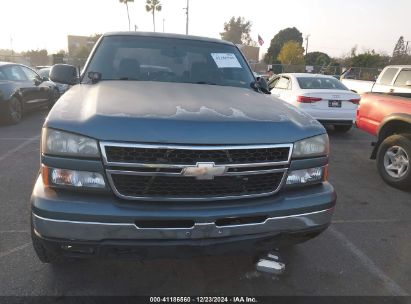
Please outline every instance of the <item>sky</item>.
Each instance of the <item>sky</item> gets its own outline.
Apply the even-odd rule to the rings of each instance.
[[[295,26],[305,35],[310,35],[308,51],[322,51],[336,57],[348,54],[353,46],[357,45],[359,51],[368,50],[391,54],[395,44],[401,35],[407,40],[411,40],[411,27],[410,22],[411,0],[239,0],[190,0],[190,18],[189,33],[194,35],[220,38],[219,34],[223,29],[224,23],[234,16],[242,16],[253,23],[251,36],[256,40],[259,33],[265,41],[262,52],[268,48],[270,41],[279,30]],[[126,7],[117,0],[0,0],[0,48],[12,48],[18,52],[30,49],[47,49],[50,53],[67,48],[67,35],[89,35],[111,31],[121,31],[128,30]],[[163,31],[163,18],[166,32],[185,34],[185,8],[187,0],[161,0],[164,9],[156,15],[156,23],[157,31]],[[135,0],[129,6],[132,30],[136,24],[139,31],[153,31],[152,15],[145,11],[145,0]]]

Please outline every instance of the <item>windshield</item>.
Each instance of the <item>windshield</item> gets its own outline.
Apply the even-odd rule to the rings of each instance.
[[[349,89],[338,80],[334,78],[330,77],[331,78],[325,77],[297,77],[297,80],[301,89],[309,89],[307,90],[313,89],[328,90],[326,89],[339,90],[347,90]]]
[[[102,39],[84,75],[91,71],[101,73],[101,80],[128,80],[207,84],[240,87],[249,87],[254,78],[250,70],[238,49],[232,45],[194,40],[167,38],[131,36],[109,36]],[[91,81],[85,76],[83,82]]]

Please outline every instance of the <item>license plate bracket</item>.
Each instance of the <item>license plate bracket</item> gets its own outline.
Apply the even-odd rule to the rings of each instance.
[[[342,103],[341,100],[329,100],[328,102],[328,106],[331,108],[340,108],[342,107]]]

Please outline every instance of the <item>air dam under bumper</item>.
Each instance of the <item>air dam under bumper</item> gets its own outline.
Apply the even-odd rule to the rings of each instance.
[[[215,223],[195,223],[193,227],[187,228],[139,228],[135,223],[117,223],[85,222],[49,219],[38,216],[33,213],[33,223],[35,231],[43,237],[49,238],[70,240],[87,241],[120,240],[172,240],[203,239],[218,238],[269,233],[274,234],[286,232],[295,232],[309,230],[328,225],[330,223],[333,213],[333,209],[319,211],[310,213],[269,218],[260,223],[224,226],[219,226]]]

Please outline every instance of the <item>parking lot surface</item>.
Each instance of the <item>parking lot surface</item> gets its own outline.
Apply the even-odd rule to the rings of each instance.
[[[33,185],[39,169],[39,137],[42,124],[48,113],[41,111],[28,114],[18,126],[0,126],[0,295],[50,295],[54,296],[85,295],[266,295],[411,295],[411,236],[411,193],[394,189],[386,185],[379,177],[374,161],[369,160],[371,137],[356,129],[346,134],[333,134],[330,130],[331,152],[330,179],[338,194],[337,206],[332,226],[322,236],[284,252],[284,256],[288,263],[286,273],[278,278],[255,273],[251,258],[245,256],[202,258],[187,260],[166,259],[149,261],[83,260],[57,266],[46,265],[39,262],[31,246],[29,222],[30,214],[29,199]]]

